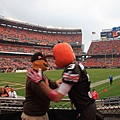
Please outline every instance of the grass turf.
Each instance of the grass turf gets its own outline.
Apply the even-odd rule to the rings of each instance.
[[[21,96],[25,96],[25,87],[26,77],[26,73],[0,73],[0,86],[4,86],[8,84],[10,87],[14,87],[15,88],[18,95]],[[113,80],[113,84],[112,87],[109,83],[109,82],[103,84],[98,86],[94,87],[98,92],[99,96],[99,98],[102,98],[114,96],[119,96],[120,86],[119,81],[120,83],[120,78],[118,79],[114,81]],[[87,71],[90,77],[91,81],[91,83],[93,83],[106,79],[108,79],[109,75],[112,75],[114,79],[114,76],[116,76],[120,75],[120,69],[87,69]],[[61,78],[61,74],[63,70],[55,70],[53,71],[46,71],[45,73],[50,79],[55,80],[59,79]],[[109,90],[106,92],[104,92],[104,88],[105,89]]]

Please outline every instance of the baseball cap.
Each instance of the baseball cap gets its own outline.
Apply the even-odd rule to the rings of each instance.
[[[31,61],[32,63],[37,60],[44,59],[47,57],[48,56],[46,56],[40,52],[38,52],[34,53],[35,54],[31,57]]]

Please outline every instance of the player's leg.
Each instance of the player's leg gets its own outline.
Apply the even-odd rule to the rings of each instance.
[[[83,110],[83,111],[80,116],[79,120],[96,120],[96,105],[97,104],[93,103],[89,105]]]

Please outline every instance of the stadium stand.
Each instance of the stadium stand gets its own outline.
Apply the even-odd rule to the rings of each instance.
[[[75,28],[59,28],[45,27],[38,25],[26,23],[22,21],[14,20],[12,20],[3,16],[0,16],[0,57],[1,61],[0,59],[1,66],[0,64],[0,70],[1,72],[5,72],[7,71],[9,72],[15,70],[13,69],[19,70],[26,69],[31,66],[30,61],[30,56],[34,53],[39,51],[45,54],[52,55],[52,47],[59,42],[67,42],[72,46],[74,50],[76,55],[80,56],[82,53],[82,47],[81,49],[82,43],[82,33],[81,29]],[[49,61],[50,66],[50,70],[51,69],[57,68],[56,67],[53,62],[53,61],[52,57]]]
[[[108,67],[112,68],[110,67],[119,68],[120,66],[120,51],[119,53],[120,49],[120,40],[108,40],[110,39],[102,41],[101,40],[97,41],[92,41],[88,50],[87,55],[88,57],[84,63],[83,63],[86,67],[91,68],[108,68],[106,67],[110,68]]]

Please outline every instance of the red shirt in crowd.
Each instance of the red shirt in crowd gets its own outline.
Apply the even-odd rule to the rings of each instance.
[[[96,91],[92,91],[91,93],[92,97],[96,100],[98,97],[98,93]]]

